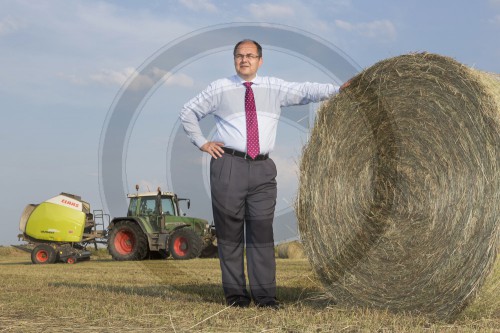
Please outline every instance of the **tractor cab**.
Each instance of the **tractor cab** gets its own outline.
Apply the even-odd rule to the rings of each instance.
[[[190,207],[190,199],[184,198],[178,198],[176,194],[172,192],[162,192],[159,187],[157,192],[148,192],[132,194],[128,194],[129,202],[129,207],[127,213],[128,217],[132,216],[143,217],[159,216],[160,217],[164,215],[171,216],[186,216],[179,207],[179,201],[186,201],[188,210]],[[137,191],[138,187],[136,187]]]
[[[127,216],[138,216],[142,217],[149,216],[149,217],[154,216],[168,215],[179,216],[178,198],[173,192],[147,192],[139,194],[128,194],[129,202],[129,206]]]

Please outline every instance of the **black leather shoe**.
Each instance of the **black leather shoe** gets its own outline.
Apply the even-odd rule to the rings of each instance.
[[[259,308],[265,308],[275,310],[279,310],[283,308],[281,304],[279,302],[275,301],[270,301],[266,303],[258,303],[257,306]]]
[[[228,302],[229,306],[233,307],[244,308],[248,308],[250,303],[249,301],[245,300],[240,300],[229,303]]]

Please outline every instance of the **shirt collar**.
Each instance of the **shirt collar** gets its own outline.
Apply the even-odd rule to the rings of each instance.
[[[236,74],[233,77],[233,79],[236,85],[241,85],[246,81],[240,77]],[[250,82],[253,82],[254,85],[258,85],[262,83],[262,79],[260,76],[256,75],[256,77]]]

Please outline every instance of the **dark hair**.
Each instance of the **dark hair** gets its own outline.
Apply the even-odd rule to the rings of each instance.
[[[257,48],[258,56],[261,57],[262,57],[262,49],[261,45],[257,42],[253,40],[249,39],[246,39],[239,41],[235,46],[233,51],[233,55],[236,55],[236,51],[239,46],[243,43],[249,42],[254,44]]]

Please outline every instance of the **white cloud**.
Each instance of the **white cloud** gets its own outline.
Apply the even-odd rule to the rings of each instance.
[[[22,27],[23,24],[18,20],[11,17],[7,17],[0,20],[0,36],[2,35],[6,35],[14,32],[18,30]]]
[[[180,0],[180,3],[186,7],[192,10],[196,11],[200,11],[217,12],[217,7],[208,0]]]
[[[182,73],[178,74],[174,74],[164,78],[165,84],[170,86],[174,85],[184,87],[193,87],[195,82],[194,83],[194,79],[187,75]]]
[[[397,34],[396,29],[394,25],[391,21],[387,20],[378,20],[370,22],[355,23],[356,24],[341,20],[335,20],[335,26],[346,31],[355,33],[362,36],[369,38],[374,38],[391,41],[395,39]]]
[[[190,77],[184,74],[174,74],[158,68],[154,68],[149,72],[145,74],[140,74],[134,67],[127,67],[119,71],[113,70],[102,70],[98,73],[89,76],[90,81],[99,83],[105,85],[110,85],[121,86],[127,82],[130,78],[128,89],[139,90],[150,89],[156,82],[160,81],[169,86],[193,87],[195,81]],[[73,80],[73,82],[78,83],[77,81]]]
[[[296,14],[291,4],[283,4],[263,3],[259,4],[253,3],[249,5],[248,4],[247,8],[252,16],[257,19],[261,20],[280,19],[292,18],[296,16]]]
[[[124,84],[128,78],[134,75],[138,75],[136,69],[132,67],[128,67],[119,71],[104,69],[98,73],[92,74],[89,77],[91,81],[100,83],[106,85],[116,85],[120,86]]]

